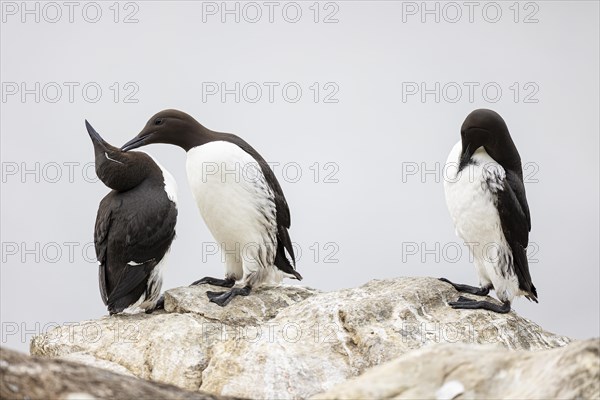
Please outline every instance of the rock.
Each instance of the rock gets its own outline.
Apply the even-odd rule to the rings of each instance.
[[[593,339],[571,343],[563,348],[535,351],[507,351],[496,346],[455,344],[444,344],[432,345],[411,352],[385,364],[375,367],[358,377],[339,385],[328,391],[313,397],[313,399],[404,399],[427,398],[447,399],[462,398],[472,399],[483,398],[540,399],[565,398],[596,399],[600,397],[600,340]]]
[[[91,367],[67,361],[47,359],[33,357],[0,347],[0,399],[48,399],[83,400],[120,398],[125,399],[186,399],[209,400],[225,399],[223,397],[196,392],[189,392],[172,385],[151,382],[110,372],[103,369]]]
[[[86,362],[117,371],[121,366],[137,377],[173,384],[189,390],[202,390],[225,395],[256,398],[306,398],[326,390],[375,366],[432,343],[475,344],[495,344],[511,350],[542,350],[564,346],[572,340],[545,331],[534,323],[512,312],[502,315],[483,310],[455,310],[447,306],[447,302],[458,298],[458,293],[449,285],[432,278],[399,278],[386,280],[374,280],[360,287],[325,293],[296,286],[282,286],[256,291],[249,296],[235,298],[225,309],[207,301],[205,292],[216,288],[209,286],[184,287],[165,292],[165,311],[152,314],[119,315],[55,329],[33,339],[31,346],[31,354],[56,357],[85,357]]]
[[[543,349],[565,345],[570,340],[544,331],[540,327],[514,313],[500,315],[486,311],[466,312],[449,308],[446,302],[457,297],[457,292],[450,286],[435,279],[406,278],[392,280],[372,281],[362,287],[314,296],[281,311],[271,320],[272,334],[264,334],[257,340],[227,340],[218,342],[213,349],[209,363],[203,374],[204,378],[202,388],[210,392],[259,398],[306,398],[375,366],[428,343],[448,342],[457,343],[497,343],[512,349]]]
[[[119,364],[113,362],[100,359],[94,357],[94,356],[84,353],[71,353],[61,358],[64,360],[70,361],[98,368],[106,369],[107,370],[124,375],[134,377],[133,373],[132,373],[126,368]]]
[[[32,355],[56,357],[67,360],[72,360],[119,373],[127,373],[144,379],[173,384],[188,390],[199,390],[202,380],[202,373],[208,364],[208,358],[214,342],[243,331],[246,326],[270,319],[281,309],[320,292],[296,286],[282,286],[274,290],[262,289],[243,299],[248,301],[237,301],[224,308],[208,302],[205,292],[215,288],[208,285],[173,289],[165,293],[165,310],[153,313],[123,314],[62,326],[32,339],[30,351]]]
[[[245,297],[243,301],[237,301],[232,308],[216,306],[212,304],[208,304],[208,300],[205,294],[209,287],[205,286],[200,291],[189,287],[178,288],[170,290],[165,293],[165,310],[170,313],[194,313],[200,315],[209,320],[218,321],[225,324],[242,325],[250,325],[274,318],[280,310],[321,292],[316,290],[299,286],[283,285],[274,288],[264,287],[253,292],[251,296]]]

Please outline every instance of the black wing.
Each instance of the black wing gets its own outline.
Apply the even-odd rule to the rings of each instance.
[[[292,275],[298,280],[302,280],[302,276],[295,270],[296,262],[292,243],[288,231],[291,225],[291,218],[289,208],[281,187],[269,165],[259,153],[250,145],[238,136],[231,134],[222,134],[230,141],[252,156],[258,162],[262,172],[267,182],[274,193],[274,200],[276,208],[277,236],[277,250],[274,264],[282,271]],[[290,255],[291,260],[286,256],[286,252]]]
[[[108,296],[105,265],[106,265],[108,248],[108,234],[110,230],[110,226],[112,221],[112,211],[110,205],[110,201],[106,201],[108,196],[101,201],[97,214],[94,233],[94,241],[96,253],[96,257],[99,264],[99,282],[101,297],[106,306],[108,303]]]
[[[101,296],[111,312],[120,312],[136,302],[145,292],[149,276],[168,250],[175,235],[175,227],[177,212],[175,205],[166,199],[166,193],[155,196],[141,196],[135,193],[125,193],[111,192],[101,202],[96,222],[95,239],[96,251],[100,267],[99,277]],[[130,265],[131,262],[139,265]]]
[[[520,289],[530,294],[533,300],[537,302],[537,292],[530,275],[526,251],[528,245],[529,233],[531,229],[531,222],[529,208],[527,203],[524,185],[522,180],[518,174],[507,169],[505,178],[503,182],[503,190],[497,191],[498,199],[498,209],[501,223],[504,234],[507,241],[512,250],[514,270],[518,278]]]

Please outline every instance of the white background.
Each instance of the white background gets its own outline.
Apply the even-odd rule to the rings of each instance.
[[[1,53],[2,261],[0,281],[2,345],[26,351],[30,337],[56,324],[98,318],[106,313],[99,294],[92,242],[97,205],[108,190],[94,175],[92,145],[83,125],[86,118],[110,142],[119,146],[137,134],[152,114],[167,107],[184,110],[213,130],[236,133],[253,145],[274,167],[292,211],[291,237],[302,250],[298,265],[306,286],[327,290],[358,286],[372,279],[405,276],[445,276],[457,282],[478,283],[465,246],[456,236],[444,201],[442,167],[466,115],[475,108],[493,108],[505,118],[525,165],[526,190],[532,217],[530,268],[541,302],[535,305],[520,297],[512,308],[549,330],[577,338],[599,336],[599,2],[536,1],[525,4],[477,2],[471,14],[463,3],[426,3],[434,14],[422,14],[422,3],[341,1],[334,3],[275,3],[271,23],[267,5],[228,2],[226,7],[239,13],[221,15],[222,3],[148,1],[129,3],[97,2],[102,13],[96,23],[96,6],[82,1],[73,10],[71,23],[68,6],[27,2],[34,14],[24,14],[21,2],[2,2]],[[186,285],[203,276],[223,276],[219,255],[203,256],[203,243],[213,242],[197,211],[185,178],[185,152],[170,145],[144,147],[172,172],[179,184],[179,222],[163,289]],[[208,95],[206,88],[223,82],[229,90],[240,84],[238,95]],[[292,88],[284,98],[282,87],[288,83],[303,90],[297,103]],[[406,91],[422,84],[432,92],[424,97]],[[277,82],[272,103],[265,82]],[[262,97],[253,103],[256,84],[263,89]],[[335,102],[325,102],[325,95],[336,89]],[[311,87],[316,81],[320,89],[317,99]],[[296,23],[296,4],[303,12]],[[22,98],[22,89],[33,90]],[[472,99],[467,85],[474,87]]]

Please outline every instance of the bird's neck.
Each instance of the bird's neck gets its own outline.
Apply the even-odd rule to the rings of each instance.
[[[188,130],[184,132],[178,137],[178,141],[177,145],[182,148],[187,152],[195,147],[201,146],[207,143],[214,141],[221,140],[221,133],[212,131],[209,129],[198,123],[196,124]]]

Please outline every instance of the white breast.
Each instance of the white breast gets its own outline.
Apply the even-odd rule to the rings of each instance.
[[[186,165],[188,180],[202,217],[214,237],[225,253],[239,253],[244,266],[244,276],[261,266],[272,267],[276,248],[276,212],[273,192],[267,183],[258,163],[247,153],[235,144],[223,141],[215,141],[189,150]],[[229,274],[241,275],[233,269],[241,268],[241,263],[225,258]]]
[[[164,189],[168,197],[173,203],[177,203],[177,184],[175,179],[170,172],[159,163],[155,158],[148,154],[153,160],[161,170],[164,180]]]
[[[505,239],[496,205],[497,193],[503,189],[503,181],[506,175],[503,167],[490,157],[482,146],[472,156],[473,163],[466,166],[461,172],[457,174],[462,145],[460,141],[453,147],[446,164],[444,184],[447,205],[456,229],[456,233],[468,246],[473,256],[482,286],[492,283],[500,299],[511,300],[518,292],[518,284],[516,276],[512,272],[512,253]]]

